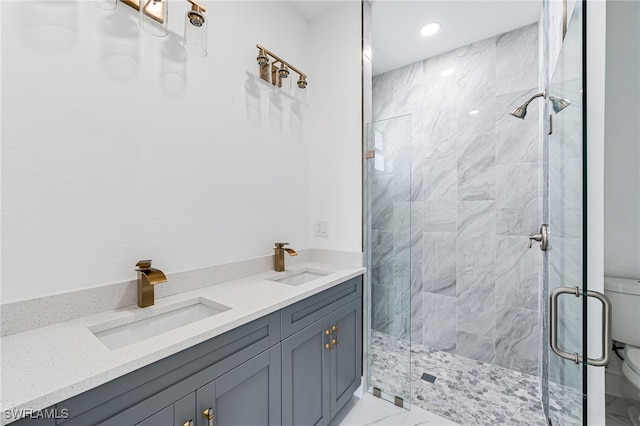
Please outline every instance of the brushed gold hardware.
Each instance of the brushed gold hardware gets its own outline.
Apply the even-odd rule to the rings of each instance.
[[[301,89],[306,88],[308,84],[307,80],[307,75],[292,65],[259,44],[255,45],[259,50],[258,54],[256,58],[259,65],[259,74],[260,78],[276,86],[281,87],[282,85],[282,78],[287,78],[289,74],[289,68],[299,75],[297,86]],[[273,61],[269,61],[269,56],[273,58]],[[271,62],[271,69],[269,69],[269,65]]]
[[[193,420],[189,420],[185,422],[184,421],[183,426],[193,426]]]
[[[375,150],[368,150],[367,152],[366,150],[365,158],[367,159],[371,159],[375,158]]]
[[[206,8],[193,0],[187,0],[192,6],[192,10],[196,12],[206,12]]]
[[[338,343],[337,339],[332,339],[331,344],[335,346],[339,345],[338,344]]]
[[[327,349],[331,350],[331,345],[328,343],[325,344],[325,349]]]
[[[138,291],[138,306],[142,308],[154,305],[154,285],[166,282],[167,279],[164,273],[158,269],[151,268],[151,259],[147,260],[141,260],[135,265],[137,266],[136,270],[138,273],[137,283]]]
[[[202,416],[208,420],[208,426],[213,426],[214,424],[214,420],[215,416],[213,412],[212,408],[207,408],[202,412]]]
[[[156,9],[148,11],[144,13],[159,23],[164,23],[163,8],[158,8]],[[121,0],[124,4],[129,6],[139,11],[140,7],[140,0]]]
[[[296,253],[294,249],[284,248],[284,246],[290,244],[288,243],[276,242],[274,250],[275,251],[274,262],[274,270],[280,272],[284,271],[285,267],[284,252],[287,252],[291,256],[297,256],[297,251]]]
[[[337,332],[338,331],[338,327],[335,325],[334,324],[331,328],[331,329],[333,332]]]
[[[326,330],[325,331],[325,335],[330,335],[331,333],[332,332],[328,329]]]

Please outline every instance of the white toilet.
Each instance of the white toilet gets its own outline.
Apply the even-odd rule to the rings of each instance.
[[[624,361],[622,369],[624,375],[637,391],[640,400],[640,280],[631,279],[605,277],[604,284],[604,293],[610,300],[612,304],[612,336],[615,341],[625,344]],[[635,426],[640,426],[640,410],[636,407],[631,407],[628,413],[630,419]]]

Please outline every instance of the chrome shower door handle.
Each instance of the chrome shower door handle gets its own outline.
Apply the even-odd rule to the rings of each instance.
[[[543,251],[547,251],[549,247],[549,228],[547,224],[542,224],[539,233],[533,234],[529,236],[529,248],[533,248],[532,247],[533,240],[534,241],[540,242],[540,249]]]
[[[557,342],[558,332],[558,299],[561,294],[572,294],[576,297],[584,296],[584,292],[577,287],[571,288],[564,288],[560,287],[553,290],[550,295],[550,346],[554,353],[562,358],[573,361],[578,364],[584,360],[578,353],[570,353],[560,349]],[[595,298],[603,304],[602,317],[602,356],[596,359],[587,357],[586,360],[588,365],[595,366],[605,366],[609,363],[611,347],[611,329],[612,325],[611,320],[611,303],[607,297],[601,293],[588,290],[586,296]]]

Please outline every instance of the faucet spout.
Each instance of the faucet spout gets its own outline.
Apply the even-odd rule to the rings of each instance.
[[[285,269],[284,253],[287,252],[291,256],[297,256],[297,252],[295,250],[288,248],[283,248],[290,243],[275,243],[275,247],[274,249],[275,253],[274,260],[274,270],[280,272],[284,271]]]
[[[138,275],[137,283],[138,291],[138,306],[142,308],[154,305],[155,296],[154,295],[154,285],[167,282],[167,278],[163,272],[155,268],[151,268],[151,260],[142,260],[136,263]]]

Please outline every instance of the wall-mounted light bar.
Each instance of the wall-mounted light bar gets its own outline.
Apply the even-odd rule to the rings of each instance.
[[[301,89],[307,88],[307,75],[292,65],[259,44],[257,44],[258,54],[256,58],[259,65],[259,74],[262,79],[278,87],[282,87],[282,79],[288,78],[291,69],[299,75],[297,86]]]
[[[139,24],[142,29],[148,33],[155,36],[162,37],[167,36],[169,31],[168,24],[168,0],[88,0],[99,8],[111,10],[116,9],[119,1],[139,12]],[[197,56],[207,56],[207,34],[208,20],[204,17],[205,8],[193,0],[187,0],[191,5],[191,9],[187,11],[184,30],[184,40],[183,45],[188,53]]]

